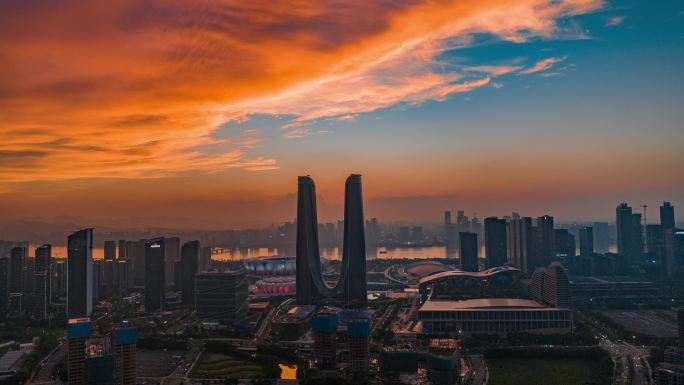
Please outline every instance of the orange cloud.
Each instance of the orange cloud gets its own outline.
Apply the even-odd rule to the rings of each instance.
[[[567,57],[558,57],[554,58],[549,58],[541,60],[537,62],[531,67],[520,72],[523,74],[530,74],[539,72],[544,71],[550,68],[555,64],[563,61],[567,59]]]
[[[157,178],[185,172],[210,172],[231,168],[258,170],[277,168],[276,159],[255,154],[262,139],[255,133],[240,133],[219,140],[211,135],[221,124],[256,113],[294,114],[299,125],[283,134],[292,138],[310,133],[303,126],[314,119],[352,116],[401,103],[417,104],[427,100],[442,100],[452,93],[463,92],[488,84],[492,78],[505,73],[503,68],[480,69],[481,77],[440,71],[436,55],[453,47],[454,38],[465,44],[472,33],[488,33],[510,41],[524,41],[532,36],[553,37],[556,18],[589,12],[603,5],[600,0],[565,0],[391,1],[363,2],[198,0],[185,2],[119,0],[114,2],[65,0],[58,2],[29,1],[0,3],[0,130],[0,181],[12,182],[82,178]]]

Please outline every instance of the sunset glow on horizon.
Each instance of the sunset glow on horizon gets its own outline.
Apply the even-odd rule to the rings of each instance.
[[[683,160],[684,132],[684,8],[680,2],[619,2],[595,0],[351,1],[259,1],[207,0],[187,2],[147,1],[9,1],[0,4],[0,206],[4,224],[21,219],[111,225],[211,227],[261,225],[294,218],[296,176],[310,174],[317,182],[323,220],[339,218],[345,177],[351,173],[363,173],[368,215],[393,220],[438,220],[441,209],[458,206],[484,216],[520,211],[539,216],[548,210],[567,220],[612,218],[615,205],[624,199],[655,204],[663,200],[684,206]]]

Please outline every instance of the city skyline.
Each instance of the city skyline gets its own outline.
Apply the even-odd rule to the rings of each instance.
[[[450,2],[300,4],[297,8],[278,3],[250,7],[237,3],[151,4],[148,8],[129,1],[106,4],[11,2],[0,5],[0,31],[8,60],[0,61],[0,134],[0,206],[4,225],[25,219],[98,226],[156,226],[198,223],[197,228],[254,227],[291,219],[295,207],[296,175],[309,174],[318,181],[320,218],[325,222],[341,217],[343,197],[334,182],[351,172],[365,175],[366,215],[388,221],[436,219],[445,208],[461,208],[482,217],[517,211],[534,217],[549,213],[564,221],[609,220],[618,202],[655,207],[665,200],[684,207],[684,183],[679,177],[684,137],[681,125],[684,76],[681,71],[684,10],[679,2],[572,0],[557,1],[537,0]]]

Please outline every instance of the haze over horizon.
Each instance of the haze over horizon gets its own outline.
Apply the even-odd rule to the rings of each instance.
[[[648,218],[656,219],[658,205],[668,200],[678,209],[683,208],[684,88],[684,6],[678,1],[661,1],[656,8],[649,1],[533,0],[358,2],[281,2],[197,1],[189,3],[121,1],[110,3],[11,1],[0,4],[0,38],[4,51],[0,65],[0,225],[29,220],[120,227],[213,228],[250,228],[294,219],[297,175],[312,175],[318,187],[320,221],[341,219],[344,178],[351,173],[363,174],[366,215],[386,222],[439,221],[444,209],[462,209],[481,218],[516,211],[529,216],[552,214],[559,222],[614,221],[616,204],[626,200],[634,207],[649,204]]]

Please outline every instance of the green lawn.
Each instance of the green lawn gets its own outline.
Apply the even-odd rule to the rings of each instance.
[[[204,352],[188,377],[201,379],[206,378],[256,378],[261,377],[266,370],[259,364],[223,354],[217,353]]]
[[[490,376],[489,385],[517,385],[521,384],[530,385],[602,385],[597,379],[601,377],[601,365],[598,361],[585,359],[570,358],[491,358],[486,360]]]

